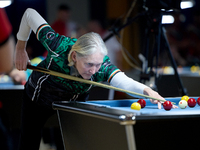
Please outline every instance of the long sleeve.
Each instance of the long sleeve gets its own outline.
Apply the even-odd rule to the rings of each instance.
[[[41,26],[43,24],[47,24],[47,23],[41,16],[38,12],[33,9],[29,8],[25,11],[25,12],[22,18],[20,25],[19,30],[17,34],[17,39],[20,40],[24,41],[28,41],[31,31],[32,31],[32,29],[35,34],[39,26]]]
[[[115,87],[120,88],[131,91],[141,94],[143,94],[144,89],[148,87],[148,86],[145,85],[130,78],[126,76],[123,72],[120,72],[118,73],[114,76],[110,82],[111,85]],[[135,94],[134,97],[136,97]],[[129,95],[131,95],[130,93]]]

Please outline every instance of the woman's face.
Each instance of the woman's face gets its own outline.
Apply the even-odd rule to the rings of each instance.
[[[92,75],[96,73],[100,69],[101,65],[103,62],[104,55],[99,52],[92,54],[88,56],[82,57],[77,57],[76,52],[73,52],[72,54],[72,58],[75,63],[75,66],[81,76],[85,79],[90,79]]]

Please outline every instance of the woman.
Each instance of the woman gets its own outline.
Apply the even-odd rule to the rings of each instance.
[[[16,46],[15,63],[16,68],[20,70],[26,70],[27,64],[28,62],[30,64],[28,56],[25,49],[27,41],[32,30],[33,30],[37,38],[44,46],[48,52],[46,59],[41,62],[38,66],[63,73],[98,82],[107,81],[113,86],[129,90],[161,99],[165,99],[159,95],[159,94],[148,87],[129,78],[116,67],[117,66],[112,65],[108,57],[106,56],[107,50],[103,41],[99,35],[95,33],[89,33],[84,35],[78,39],[73,39],[57,34],[35,10],[29,8],[25,12],[22,18],[19,30],[17,37],[18,41]],[[41,131],[46,121],[51,115],[55,113],[51,106],[53,101],[71,101],[69,100],[84,101],[87,99],[91,85],[61,78],[38,72],[33,71],[28,80],[25,86],[23,101],[22,116],[22,128],[20,149],[39,149],[39,147],[41,136]],[[156,100],[152,100],[152,103],[157,103],[160,109],[162,104]]]

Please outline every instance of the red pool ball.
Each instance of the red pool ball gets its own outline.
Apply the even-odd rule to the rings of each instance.
[[[136,102],[140,103],[142,109],[143,108],[146,106],[146,101],[144,99],[140,99]]]
[[[165,101],[163,104],[164,109],[168,111],[171,110],[172,106],[172,103],[169,101]]]
[[[190,98],[188,101],[188,106],[192,108],[193,107],[196,105],[196,100],[194,98]]]
[[[197,100],[197,103],[200,107],[200,96]]]

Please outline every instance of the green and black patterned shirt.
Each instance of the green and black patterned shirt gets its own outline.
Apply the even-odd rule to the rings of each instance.
[[[58,77],[38,72],[33,71],[28,80],[25,86],[26,91],[30,98],[34,101],[41,101],[47,105],[51,105],[53,101],[62,101],[77,100],[84,101],[90,90],[92,86],[88,84],[86,84],[79,82]],[[39,66],[48,69],[82,78],[78,73],[75,67],[68,66],[68,55],[71,48],[78,39],[72,38],[67,37],[57,34],[49,25],[45,24],[38,28],[36,35],[38,40],[41,42],[48,52],[47,58],[37,65]],[[116,73],[121,72],[118,68],[111,63],[108,56],[105,56],[103,62],[99,71],[92,76],[90,80],[97,82],[102,82],[106,81],[109,82]]]

